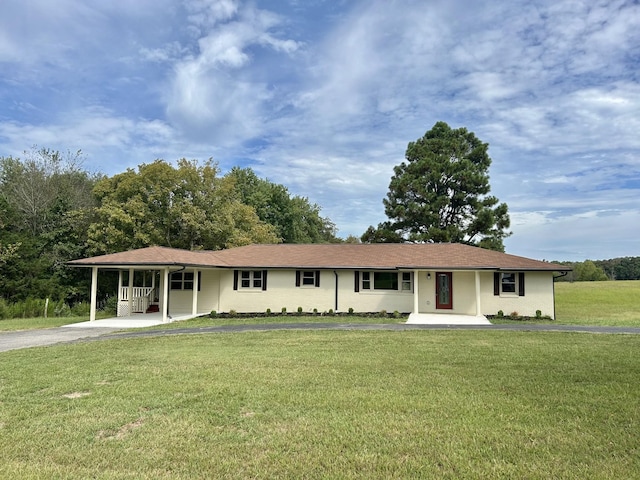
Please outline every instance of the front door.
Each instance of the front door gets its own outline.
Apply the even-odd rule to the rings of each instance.
[[[452,272],[436,272],[436,309],[452,309]]]

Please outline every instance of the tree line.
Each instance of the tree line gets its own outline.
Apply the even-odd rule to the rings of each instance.
[[[573,270],[563,277],[558,278],[558,281],[595,281],[618,280],[640,280],[640,257],[620,257],[606,260],[586,260],[582,262],[559,261],[554,263],[571,266]]]
[[[89,172],[82,167],[82,152],[61,152],[43,148],[25,152],[24,158],[0,157],[0,297],[9,302],[23,301],[28,298],[50,298],[74,303],[86,299],[88,288],[87,271],[66,267],[68,260],[154,245],[178,248],[215,250],[254,243],[307,243],[340,242],[331,219],[321,216],[321,208],[304,197],[291,194],[285,186],[260,178],[249,168],[234,168],[223,176],[216,162],[180,159],[175,166],[161,159],[112,176]]]

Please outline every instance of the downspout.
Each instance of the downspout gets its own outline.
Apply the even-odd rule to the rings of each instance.
[[[566,272],[561,272],[560,275],[555,276],[555,274],[552,278],[552,284],[553,304],[553,319],[555,322],[556,318],[555,295],[555,286],[556,280],[557,278],[561,278],[567,275],[569,271],[564,271]]]
[[[333,271],[333,272],[335,276],[335,308],[334,310],[337,314],[338,310],[338,275],[336,270]]]

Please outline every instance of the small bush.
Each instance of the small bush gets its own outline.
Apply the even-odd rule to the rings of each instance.
[[[217,318],[218,316],[217,312],[216,310],[212,310],[210,313],[210,318]]]
[[[354,313],[354,309],[351,307],[349,307],[348,312],[349,314],[353,314]]]
[[[232,310],[229,311],[229,316],[232,317],[236,317],[237,315],[237,311],[232,309]]]
[[[282,314],[286,314],[287,312],[287,311],[286,307],[282,307],[281,312]]]
[[[316,315],[318,314],[318,309],[316,308],[313,309],[313,314]]]
[[[303,313],[303,309],[300,305],[297,309],[297,312],[299,315]]]
[[[116,295],[112,295],[112,296],[107,297],[103,307],[103,311],[108,314],[115,316],[117,313],[117,309],[118,299]]]
[[[496,316],[499,318],[503,318],[504,316],[504,312],[501,310],[498,311]]]
[[[400,318],[401,316],[400,312],[397,310],[396,309],[393,313],[393,317],[396,318]]]
[[[270,313],[272,313],[270,308],[267,308],[266,311],[266,315],[268,316],[272,314]]]
[[[380,317],[387,317],[388,315],[387,311],[383,309],[383,310],[380,311],[379,314]]]
[[[535,317],[537,319],[541,319],[542,317],[542,311],[540,310],[536,310]]]
[[[519,318],[519,313],[516,311],[514,311],[510,313],[510,318],[515,319]]]
[[[333,309],[329,309],[327,314],[330,316],[333,316],[334,315],[334,311]]]

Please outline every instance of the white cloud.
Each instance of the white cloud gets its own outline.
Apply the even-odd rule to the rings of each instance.
[[[382,203],[395,165],[401,162],[408,142],[417,139],[438,120],[466,127],[490,145],[492,191],[511,208],[515,235],[508,240],[508,249],[538,257],[566,245],[567,251],[598,257],[638,236],[637,201],[640,182],[640,87],[636,76],[640,39],[640,5],[622,0],[506,2],[432,1],[278,2],[229,0],[87,1],[71,0],[22,2],[10,0],[0,3],[0,146],[2,154],[19,153],[34,144],[65,150],[80,148],[101,167],[107,164],[111,172],[157,158],[217,158],[224,168],[243,164],[321,205],[324,213],[337,222],[342,234],[361,234],[367,226],[384,220]],[[607,233],[618,227],[621,236],[614,242]]]

